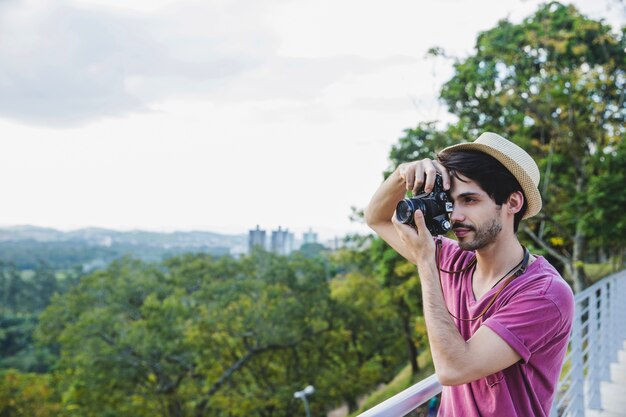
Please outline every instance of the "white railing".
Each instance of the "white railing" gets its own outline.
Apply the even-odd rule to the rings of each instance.
[[[431,398],[441,392],[442,387],[439,383],[435,374],[419,382],[363,413],[357,417],[397,417],[406,415]]]
[[[617,356],[626,336],[626,270],[603,279],[576,295],[575,318],[568,353],[565,358],[564,370],[550,416],[555,417],[585,417],[585,409],[600,410],[602,401],[600,387],[602,381],[610,381],[610,364],[617,361]]]
[[[575,317],[568,351],[564,363],[564,372],[559,383],[556,397],[550,413],[551,417],[584,417],[586,409],[600,410],[601,403],[600,381],[610,381],[610,363],[617,361],[617,353],[626,338],[626,270],[620,272],[604,278],[575,296]],[[399,393],[358,416],[359,417],[397,417],[404,416],[440,393],[442,388],[434,374]]]

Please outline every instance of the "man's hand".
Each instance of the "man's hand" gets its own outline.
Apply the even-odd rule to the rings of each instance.
[[[399,175],[404,181],[406,185],[406,190],[412,192],[415,196],[423,187],[425,192],[431,192],[435,182],[436,174],[440,173],[442,178],[445,191],[450,189],[450,177],[446,168],[441,165],[438,161],[429,159],[422,159],[422,160],[401,164],[398,168]]]
[[[397,203],[405,197],[407,191],[417,194],[423,188],[425,192],[431,192],[434,186],[436,174],[441,174],[445,191],[450,189],[450,176],[447,170],[438,162],[430,159],[422,159],[422,160],[401,164],[381,185],[375,193],[365,211],[365,219],[368,225],[386,242],[410,262],[417,263],[417,255],[421,247],[425,247],[426,253],[421,254],[432,258],[432,250],[416,241],[415,244],[409,244],[415,236],[417,230],[405,225],[395,225],[395,210]],[[425,227],[421,237],[427,237],[432,245],[432,238]],[[419,220],[423,225],[423,218]]]
[[[424,216],[420,210],[416,210],[414,215],[415,227],[399,222],[394,214],[391,220],[399,237],[411,255],[413,262],[417,265],[423,262],[433,262],[435,255],[435,244],[432,236],[425,223]]]

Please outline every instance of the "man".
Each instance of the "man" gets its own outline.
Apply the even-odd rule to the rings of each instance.
[[[522,148],[498,135],[486,132],[474,142],[451,146],[439,153],[437,160],[425,159],[400,165],[380,186],[366,209],[365,218],[371,228],[406,259],[417,265],[422,287],[424,313],[435,370],[443,388],[439,416],[494,416],[513,417],[548,416],[554,397],[572,325],[574,301],[570,287],[543,257],[530,255],[516,237],[519,221],[538,214],[542,205],[538,186],[540,174],[536,163]],[[415,227],[398,222],[394,210],[407,191],[432,191],[436,175],[440,174],[453,204],[450,221],[457,240],[431,236],[420,210],[415,211]]]

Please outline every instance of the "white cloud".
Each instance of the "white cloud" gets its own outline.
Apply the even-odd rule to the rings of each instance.
[[[75,5],[70,3],[16,2],[6,4],[0,20],[0,115],[27,122],[63,126],[81,124],[106,116],[119,116],[147,109],[154,100],[184,92],[209,91],[223,81],[260,65],[272,55],[274,38],[255,18],[258,8],[242,7],[241,2],[231,1],[216,8],[193,3],[168,7],[158,14],[143,15]]]

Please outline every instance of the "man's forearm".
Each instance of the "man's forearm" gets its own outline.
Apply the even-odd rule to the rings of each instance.
[[[381,184],[381,185],[372,197],[365,211],[365,219],[367,224],[371,226],[382,223],[389,223],[395,209],[397,202],[403,198],[406,193],[406,183],[401,177],[397,169]]]
[[[447,310],[440,286],[438,273],[435,263],[431,261],[420,262],[418,268],[422,289],[424,314],[432,357],[439,380],[444,385],[454,385],[457,379],[457,375],[461,374],[466,360],[467,345],[454,323]]]

